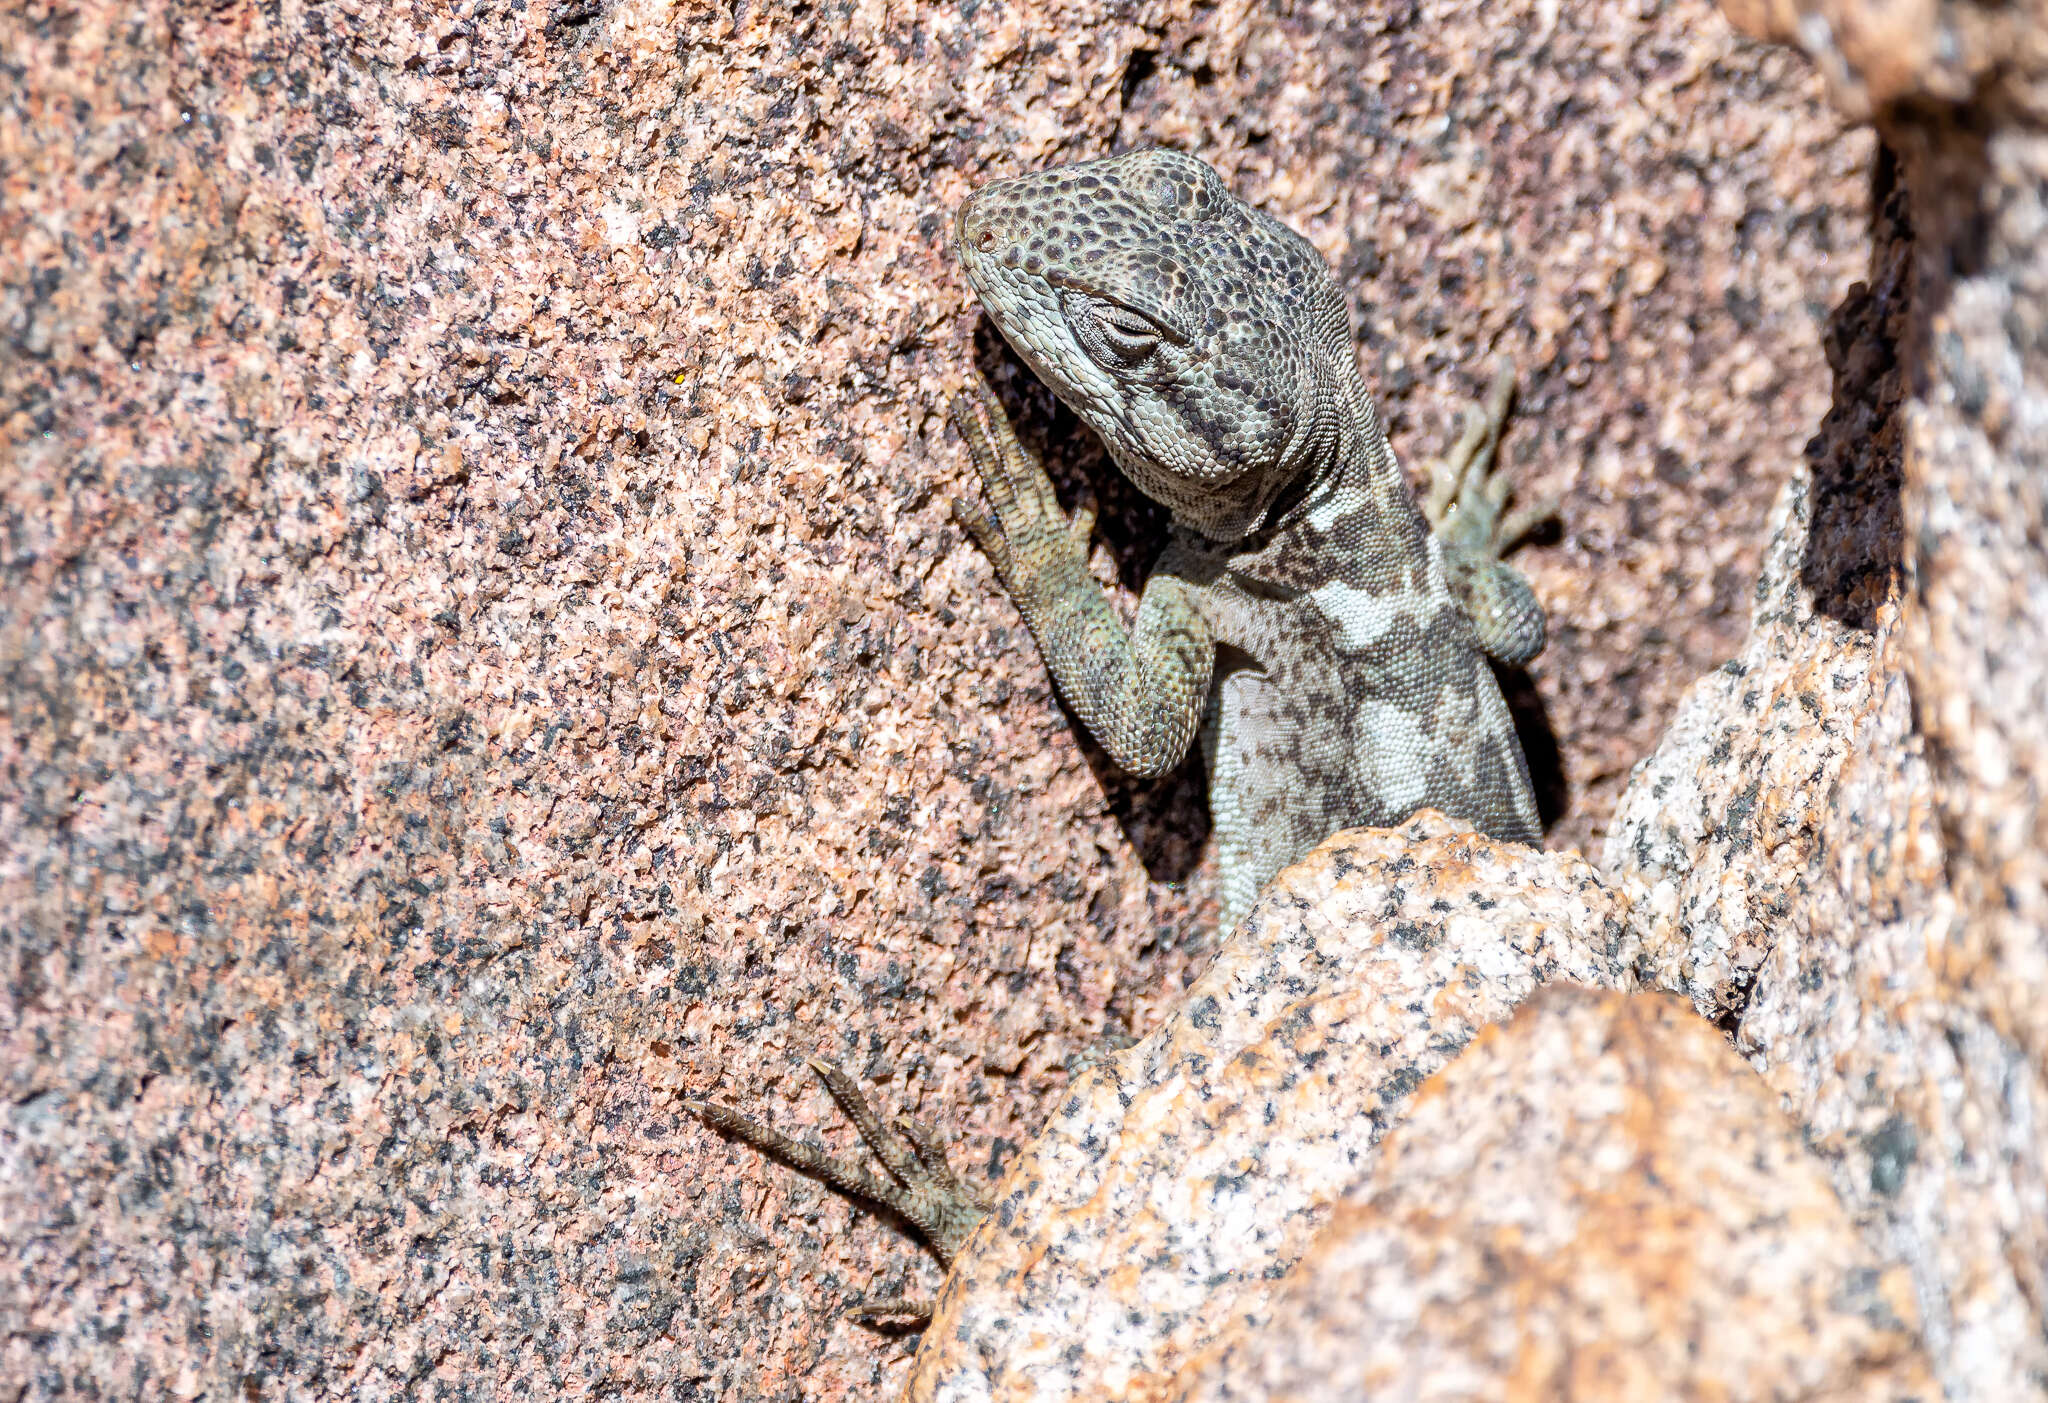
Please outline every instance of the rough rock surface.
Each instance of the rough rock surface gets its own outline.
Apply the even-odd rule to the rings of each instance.
[[[1924,102],[1945,88],[1899,89],[1897,77],[1867,80],[1895,105],[1879,114],[1891,150],[1875,170],[1876,236],[1868,278],[1839,308],[1828,338],[1836,401],[1774,521],[1752,638],[1741,657],[1690,694],[1661,749],[1637,773],[1608,840],[1605,867],[1628,894],[1650,976],[1719,1018],[1785,1099],[1869,1237],[1911,1272],[1930,1352],[1949,1400],[2048,1399],[2048,1020],[2041,995],[2048,982],[2048,727],[2038,702],[2048,681],[2048,542],[2039,534],[2048,464],[2048,220],[2039,125],[2040,45],[2015,39],[1971,115]],[[1974,22],[1970,6],[1924,6],[1889,54],[1908,69],[1951,51],[1942,33]],[[1885,55],[1844,45],[1867,70]]]
[[[1743,653],[1694,684],[1656,752],[1638,767],[1607,842],[1604,865],[1628,893],[1631,925],[1640,933],[1643,977],[1650,987],[1687,992],[1707,1017],[1726,1022],[1740,1015],[1808,874],[1845,762],[1866,733],[1874,698],[1871,635],[1817,612],[1801,578],[1812,521],[1812,484],[1804,472],[1789,483],[1772,516],[1770,545],[1759,581],[1756,625]]]
[[[1274,1318],[1273,1283],[1302,1251],[1417,1087],[1542,983],[1561,979],[1619,989],[1632,985],[1634,959],[1611,895],[1582,858],[1492,842],[1429,811],[1401,829],[1340,834],[1280,876],[1157,1032],[1081,1077],[998,1189],[996,1207],[955,1261],[917,1360],[906,1398],[952,1403],[1121,1397],[1137,1378],[1169,1370],[1231,1322],[1251,1330]]]
[[[1910,1283],[1860,1238],[1798,1131],[1716,1031],[1677,1000],[1557,987],[1538,992],[1507,1025],[1485,1029],[1448,1069],[1425,1085],[1357,1188],[1340,1204],[1268,1304],[1273,1323],[1242,1322],[1170,1382],[1130,1397],[1196,1403],[1355,1403],[1484,1398],[1568,1398],[1577,1403],[1740,1399],[1835,1403],[1931,1400],[1935,1386],[1914,1336]]]
[[[1641,943],[1646,982],[1684,992],[1727,1027],[1792,1110],[1870,1239],[1911,1270],[1926,1339],[1950,1399],[1997,1400],[2048,1396],[2048,1357],[2041,1332],[2041,1271],[2048,1240],[2048,1157],[2040,1114],[2045,1088],[2039,1072],[1965,994],[1970,967],[1955,960],[1932,781],[1910,701],[1897,603],[1880,606],[1871,630],[1854,629],[1818,612],[1801,578],[1814,523],[1812,489],[1803,476],[1789,485],[1766,561],[1756,633],[1741,657],[1694,688],[1660,751],[1642,766],[1619,812],[1604,864],[1632,901],[1630,923]]]
[[[1508,448],[1534,489],[1566,494],[1563,537],[1523,557],[1560,626],[1530,685],[1556,737],[1561,840],[1587,842],[1690,677],[1735,646],[1763,508],[1828,394],[1813,328],[1857,263],[1867,136],[1845,137],[1795,55],[1735,40],[1703,3],[1350,6],[786,3],[18,3],[0,7],[0,1040],[0,1394],[138,1397],[875,1397],[904,1379],[912,1346],[836,1318],[848,1296],[930,1277],[893,1228],[675,1114],[674,1097],[711,1094],[847,1137],[799,1059],[829,1053],[996,1165],[1038,1125],[1076,1054],[1106,1032],[1148,1031],[1207,955],[1198,785],[1133,786],[1098,775],[1060,717],[1028,639],[943,507],[966,473],[937,412],[967,362],[989,364],[1071,491],[1089,483],[1105,506],[1104,570],[1131,582],[1159,528],[983,337],[942,242],[950,208],[979,179],[1152,138],[1193,147],[1335,257],[1358,298],[1361,356],[1411,462],[1438,443],[1497,348],[1522,364],[1525,410]]]

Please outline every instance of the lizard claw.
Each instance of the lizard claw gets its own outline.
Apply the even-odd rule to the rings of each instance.
[[[1090,545],[1097,518],[1097,505],[1092,499],[1079,504],[1076,508],[1070,522],[1070,533],[1085,552]]]
[[[715,1127],[855,1197],[895,1212],[918,1230],[946,1266],[991,1205],[987,1195],[954,1171],[935,1132],[907,1117],[898,1117],[893,1130],[884,1126],[857,1085],[838,1065],[817,1058],[808,1062],[890,1175],[888,1182],[877,1179],[862,1168],[713,1102],[685,1100],[684,1107]],[[877,1308],[906,1306],[901,1297],[856,1308],[865,1314],[914,1315],[914,1310]]]
[[[953,512],[991,560],[1013,595],[1033,588],[1047,571],[1061,569],[1074,563],[1068,558],[1077,554],[1083,570],[1095,515],[1091,505],[1077,510],[1071,522],[1062,513],[1053,487],[1040,462],[1019,440],[999,401],[985,382],[976,376],[951,402],[951,417],[980,476],[988,507],[968,508],[956,501]]]
[[[992,514],[978,504],[958,497],[948,500],[952,517],[971,536],[982,551],[996,565],[999,574],[1004,572],[1007,561],[1007,545],[1000,526]]]

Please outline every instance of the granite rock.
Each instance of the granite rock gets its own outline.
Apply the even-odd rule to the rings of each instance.
[[[1899,188],[1898,239],[1908,257],[1898,298],[1902,315],[1889,349],[1907,366],[1909,388],[1897,405],[1903,541],[1903,659],[1929,766],[1950,896],[1956,901],[1955,956],[1970,1003],[2024,1050],[2039,1076],[2048,1072],[2048,1011],[2037,994],[2048,982],[2048,730],[2039,705],[2048,682],[2048,380],[2048,4],[1921,0],[1908,4],[1745,0],[1727,8],[1739,26],[1805,47],[1848,112],[1872,119],[1887,149],[1878,183]]]
[[[1106,774],[1064,721],[1028,637],[943,505],[971,477],[940,412],[967,365],[989,369],[1069,492],[1103,502],[1102,572],[1128,594],[1162,527],[977,325],[943,234],[959,196],[984,178],[1154,139],[1194,148],[1335,259],[1355,296],[1361,357],[1411,464],[1444,440],[1497,350],[1521,364],[1524,408],[1507,450],[1531,491],[1566,495],[1564,531],[1522,557],[1560,626],[1519,695],[1562,843],[1590,843],[1690,678],[1738,645],[1762,513],[1828,395],[1815,329],[1854,271],[1869,135],[1847,132],[1795,55],[1735,38],[1700,0],[1647,8],[1531,0],[1378,8],[1056,0],[919,5],[553,0],[541,6],[19,1],[0,8],[0,1175],[0,1394],[120,1398],[875,1397],[902,1384],[913,1345],[837,1318],[854,1295],[921,1287],[932,1271],[890,1226],[677,1114],[679,1098],[712,1095],[849,1143],[802,1057],[836,1056],[892,1104],[953,1129],[985,1174],[1001,1167],[1068,1085],[1068,1062],[1103,1037],[1148,1032],[1213,952],[1198,782],[1137,786]]]
[[[1744,1010],[1781,924],[1808,878],[1841,774],[1874,705],[1871,635],[1817,612],[1801,578],[1812,520],[1812,483],[1803,471],[1788,484],[1773,513],[1753,633],[1741,654],[1700,680],[1686,696],[1657,751],[1638,766],[1606,842],[1604,865],[1629,895],[1630,921],[1641,942],[1641,971],[1647,987],[1683,992],[1711,1019],[1730,1021]]]
[[[1888,149],[1875,168],[1870,274],[1838,308],[1827,340],[1836,400],[1773,521],[1752,638],[1735,664],[1697,685],[1659,751],[1639,768],[1607,842],[1604,868],[1626,894],[1651,982],[1685,993],[1725,1025],[1796,1117],[1867,1238],[1910,1272],[1928,1351],[1949,1400],[2048,1399],[2048,1059],[2040,992],[2048,983],[2048,845],[2042,842],[2048,727],[2041,711],[2048,570],[2040,534],[2048,346],[2034,331],[2048,312],[2041,220],[2040,146],[2025,124],[2007,129],[2025,94],[1980,92],[1975,113],[1899,103],[1879,114]],[[2024,87],[2026,43],[2002,78]],[[1914,45],[1939,47],[1937,34],[1915,30]]]
[[[1267,1304],[1271,1322],[1243,1322],[1158,1387],[1132,1390],[1133,1401],[1320,1403],[1488,1398],[1567,1398],[1579,1403],[1737,1399],[1813,1403],[1902,1403],[1933,1398],[1935,1386],[1914,1335],[1910,1282],[1860,1237],[1794,1125],[1716,1031],[1676,1000],[1552,986],[1535,994],[1508,1024],[1485,1028],[1459,1058],[1422,1089],[1358,1186],[1346,1195]]]
[[[1279,877],[1157,1032],[1083,1075],[998,1188],[996,1206],[955,1261],[915,1364],[908,1400],[1044,1400],[1125,1396],[1136,1380],[1170,1370],[1226,1327],[1291,1329],[1272,1293],[1424,1081],[1547,980],[1628,987],[1635,959],[1613,898],[1582,858],[1496,843],[1427,811],[1402,829],[1340,834]]]
[[[2048,69],[2048,10],[2038,3],[1984,3],[1980,0],[1723,0],[1721,9],[1744,32],[1800,47],[1828,80],[1831,96],[1848,113],[1859,118],[1898,113],[1914,104],[1965,106],[1994,94],[2001,101],[2017,99],[2038,118],[2048,94],[2039,81]]]

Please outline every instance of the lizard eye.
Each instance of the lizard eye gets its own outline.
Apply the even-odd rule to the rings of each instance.
[[[1161,331],[1149,318],[1103,299],[1077,297],[1070,299],[1067,309],[1069,322],[1083,348],[1100,363],[1113,368],[1133,368],[1150,357],[1162,340]]]

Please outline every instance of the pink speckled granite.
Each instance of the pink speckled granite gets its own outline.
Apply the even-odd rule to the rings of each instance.
[[[1766,562],[1755,634],[1740,658],[1693,689],[1660,750],[1639,769],[1610,838],[1605,865],[1633,902],[1628,921],[1642,943],[1645,978],[1680,992],[1736,1030],[1737,1044],[1783,1096],[1868,1239],[1910,1271],[1925,1337],[1949,1398],[1985,1401],[2048,1396],[2038,1302],[2048,1225],[2048,1148],[2036,1110],[2044,1093],[2040,1074],[1958,986],[1986,972],[1958,958],[1924,740],[1914,727],[1896,602],[1879,606],[1871,629],[1855,629],[1817,610],[1801,573],[1827,538],[1814,532],[1814,487],[1802,476],[1789,486]],[[1869,532],[1868,513],[1856,509],[1848,526]]]
[[[1629,894],[1651,977],[1718,1015],[1795,1115],[1870,1242],[1908,1269],[1944,1397],[1958,1403],[2048,1399],[2048,822],[2048,547],[2039,532],[2048,462],[2047,150],[2037,136],[2048,72],[2048,17],[2037,7],[1814,5],[1835,27],[1805,25],[1823,65],[1852,105],[1874,92],[1940,97],[1957,73],[1992,73],[1971,121],[1934,103],[1888,111],[1884,136],[1901,157],[1879,167],[1876,239],[1866,282],[1838,307],[1827,336],[1836,401],[1774,520],[1750,643],[1729,668],[1700,682],[1620,805],[1604,866]],[[1983,25],[2005,27],[2006,39],[1986,49]]]
[[[984,1173],[1014,1157],[1102,1034],[1146,1034],[1212,953],[1199,784],[1135,785],[1101,772],[1056,708],[1029,640],[943,504],[971,476],[939,413],[968,363],[989,367],[1071,493],[1087,483],[1105,505],[1103,570],[1131,584],[1161,527],[983,335],[942,240],[952,205],[986,177],[1151,139],[1194,147],[1336,259],[1356,296],[1362,360],[1411,462],[1438,446],[1497,349],[1522,364],[1524,408],[1507,450],[1530,489],[1564,493],[1565,530],[1523,557],[1558,624],[1524,697],[1563,844],[1590,842],[1690,678],[1737,645],[1764,507],[1828,398],[1815,327],[1860,265],[1866,135],[1847,135],[1796,56],[1737,39],[1701,0],[1642,11],[1600,3],[1354,5],[715,3],[21,2],[0,7],[0,956],[0,1392],[14,1398],[875,1398],[906,1379],[913,1343],[839,1320],[845,1300],[936,1275],[892,1227],[677,1114],[677,1097],[712,1094],[847,1141],[801,1058],[836,1055],[893,1104],[950,1127]]]

